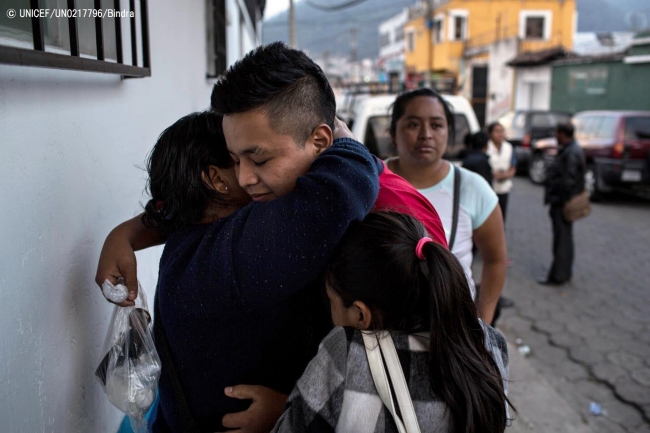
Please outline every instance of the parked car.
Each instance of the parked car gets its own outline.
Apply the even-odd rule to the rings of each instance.
[[[529,169],[532,162],[532,154],[537,140],[553,136],[555,128],[559,123],[568,122],[571,120],[571,113],[558,111],[518,110],[513,112],[509,112],[499,118],[498,121],[504,127],[507,139],[513,146],[517,156],[519,173],[524,173]]]
[[[587,170],[585,178],[585,186],[593,199],[597,199],[604,193],[616,191],[650,196],[650,111],[586,111],[575,114],[573,121],[575,128],[575,138],[584,151],[587,164]],[[557,152],[557,143],[554,138],[538,141],[538,146],[543,153],[544,169],[551,159]],[[534,182],[541,177],[535,174],[536,179],[531,175]],[[545,177],[545,172],[541,176]]]
[[[355,107],[354,112],[350,120],[352,125],[351,130],[355,137],[364,143],[372,153],[382,159],[396,155],[396,149],[392,146],[389,131],[391,118],[390,109],[398,95],[383,95],[381,96],[370,96],[358,102]],[[445,100],[451,105],[454,115],[456,133],[454,138],[450,137],[445,155],[445,159],[459,159],[466,150],[465,139],[468,134],[478,132],[480,127],[474,111],[468,100],[462,96],[442,95]]]

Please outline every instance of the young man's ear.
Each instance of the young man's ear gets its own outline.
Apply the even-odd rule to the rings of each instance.
[[[316,149],[316,153],[319,154],[323,151],[327,149],[333,142],[333,134],[332,130],[328,125],[324,124],[320,124],[313,130],[311,135],[308,140],[313,144]]]
[[[372,315],[370,310],[364,302],[360,301],[355,301],[350,309],[354,317],[354,321],[357,325],[357,329],[366,330],[370,328],[372,321]]]
[[[208,172],[202,172],[202,179],[205,185],[209,188],[213,189],[221,194],[227,195],[229,192],[229,186],[226,180],[227,179],[223,174],[220,168],[213,165],[208,166]]]

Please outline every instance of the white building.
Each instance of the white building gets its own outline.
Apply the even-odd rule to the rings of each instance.
[[[381,72],[387,75],[398,73],[400,82],[404,80],[405,41],[404,28],[409,19],[409,8],[404,8],[399,14],[381,23],[378,28],[380,49],[377,63]]]
[[[519,54],[509,61],[508,65],[515,68],[515,81],[514,110],[540,110],[545,111],[550,110],[550,103],[552,71],[551,62],[576,55],[560,47],[547,49],[531,52],[524,52]]]
[[[93,280],[102,243],[112,227],[142,211],[145,158],[163,129],[187,113],[207,108],[214,77],[260,42],[260,26],[265,0],[199,0],[179,2],[173,0],[143,1],[136,1],[135,18],[39,19],[42,37],[32,37],[31,18],[20,18],[20,10],[12,20],[3,9],[0,21],[0,127],[2,154],[0,161],[0,321],[0,421],[4,432],[115,432],[123,417],[108,401],[94,377],[113,306],[105,301]],[[160,253],[160,248],[138,253],[138,276],[152,304]],[[98,60],[96,23],[102,22],[100,54],[109,60]],[[131,23],[135,24],[136,67],[132,65]],[[128,0],[120,2],[130,15]],[[124,65],[115,62],[120,50]],[[117,33],[121,36],[121,51],[118,47]],[[78,47],[80,57],[70,55]]]

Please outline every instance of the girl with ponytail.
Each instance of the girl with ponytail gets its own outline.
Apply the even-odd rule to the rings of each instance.
[[[420,432],[462,432],[489,433],[503,432],[508,422],[507,376],[508,372],[507,345],[501,334],[480,320],[462,267],[454,255],[444,247],[431,241],[419,221],[402,213],[371,213],[363,222],[352,226],[343,239],[330,262],[326,278],[333,322],[337,326],[322,342],[318,353],[299,380],[274,431],[278,432],[329,431],[368,433],[409,431],[406,409],[398,399],[399,411],[389,409],[394,401],[386,402],[369,363],[372,351],[379,347],[368,347],[368,335],[389,334],[394,344],[414,410]],[[391,374],[389,388],[397,395],[399,391],[387,361],[385,365]],[[381,345],[382,354],[386,354],[385,347]]]

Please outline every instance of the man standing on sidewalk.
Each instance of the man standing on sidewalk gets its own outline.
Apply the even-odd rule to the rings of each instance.
[[[550,204],[550,214],[553,230],[553,262],[546,277],[537,282],[546,285],[560,285],[569,281],[572,276],[572,266],[574,255],[574,249],[572,231],[572,222],[565,221],[562,211],[564,204],[573,197],[581,193],[584,189],[585,162],[582,150],[574,139],[574,126],[568,122],[557,126],[555,135],[558,143],[558,153],[553,163],[548,169],[545,187],[545,204]]]

